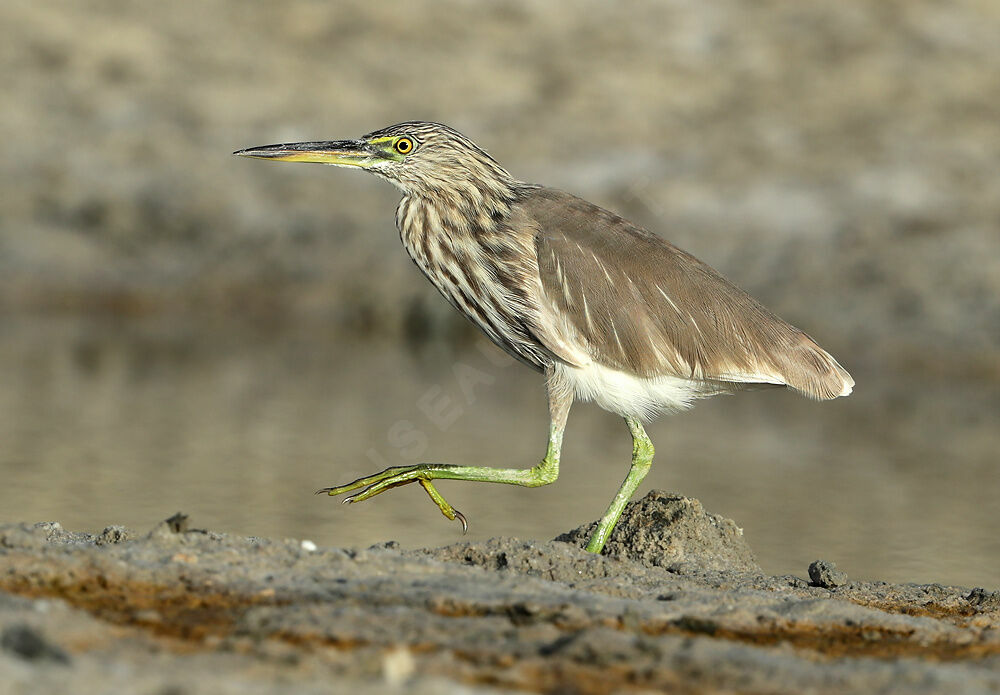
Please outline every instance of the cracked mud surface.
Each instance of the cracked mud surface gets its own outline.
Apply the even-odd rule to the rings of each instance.
[[[321,692],[348,688],[360,692],[535,692],[590,693],[682,690],[686,692],[993,692],[1000,688],[1000,593],[982,588],[854,582],[827,589],[797,577],[761,574],[735,523],[707,514],[698,501],[655,491],[629,506],[603,557],[587,554],[571,541],[532,542],[506,538],[405,552],[390,543],[365,549],[317,548],[299,541],[244,538],[194,529],[178,516],[142,535],[115,526],[98,535],[70,533],[57,524],[0,525],[0,681],[5,692],[63,692],[71,682],[76,691],[191,692]]]

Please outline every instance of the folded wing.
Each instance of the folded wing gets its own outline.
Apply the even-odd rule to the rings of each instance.
[[[515,214],[534,231],[541,288],[541,311],[533,330],[546,347],[564,361],[579,366],[592,362],[643,377],[671,376],[737,385],[754,384],[785,385],[817,400],[850,394],[854,382],[848,373],[806,334],[778,317],[704,263],[658,237],[593,204],[553,189],[537,188],[518,204]]]

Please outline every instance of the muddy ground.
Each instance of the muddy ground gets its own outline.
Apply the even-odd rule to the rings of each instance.
[[[578,544],[583,528],[547,543],[506,538],[403,552],[392,542],[364,549],[317,548],[309,540],[246,538],[196,528],[196,521],[177,515],[144,534],[114,526],[97,535],[69,532],[56,523],[0,526],[0,691],[15,693],[105,692],[178,693],[338,692],[485,693],[516,691],[563,693],[650,692],[747,693],[985,693],[1000,690],[1000,591],[950,586],[856,582],[821,560],[797,576],[765,576],[734,522],[706,513],[697,500],[655,491],[630,506],[602,557],[585,553]]]

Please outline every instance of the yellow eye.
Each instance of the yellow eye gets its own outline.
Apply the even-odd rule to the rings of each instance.
[[[413,141],[409,138],[403,137],[396,141],[394,146],[396,151],[401,154],[407,154],[411,152],[413,148]]]

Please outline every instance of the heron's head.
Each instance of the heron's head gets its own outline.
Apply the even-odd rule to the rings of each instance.
[[[510,176],[492,157],[470,140],[450,127],[436,123],[415,121],[397,124],[375,131],[355,140],[325,141],[278,144],[238,150],[235,155],[282,161],[319,163],[364,169],[390,181],[409,195],[437,196],[481,189],[481,193],[509,187],[513,181]]]

